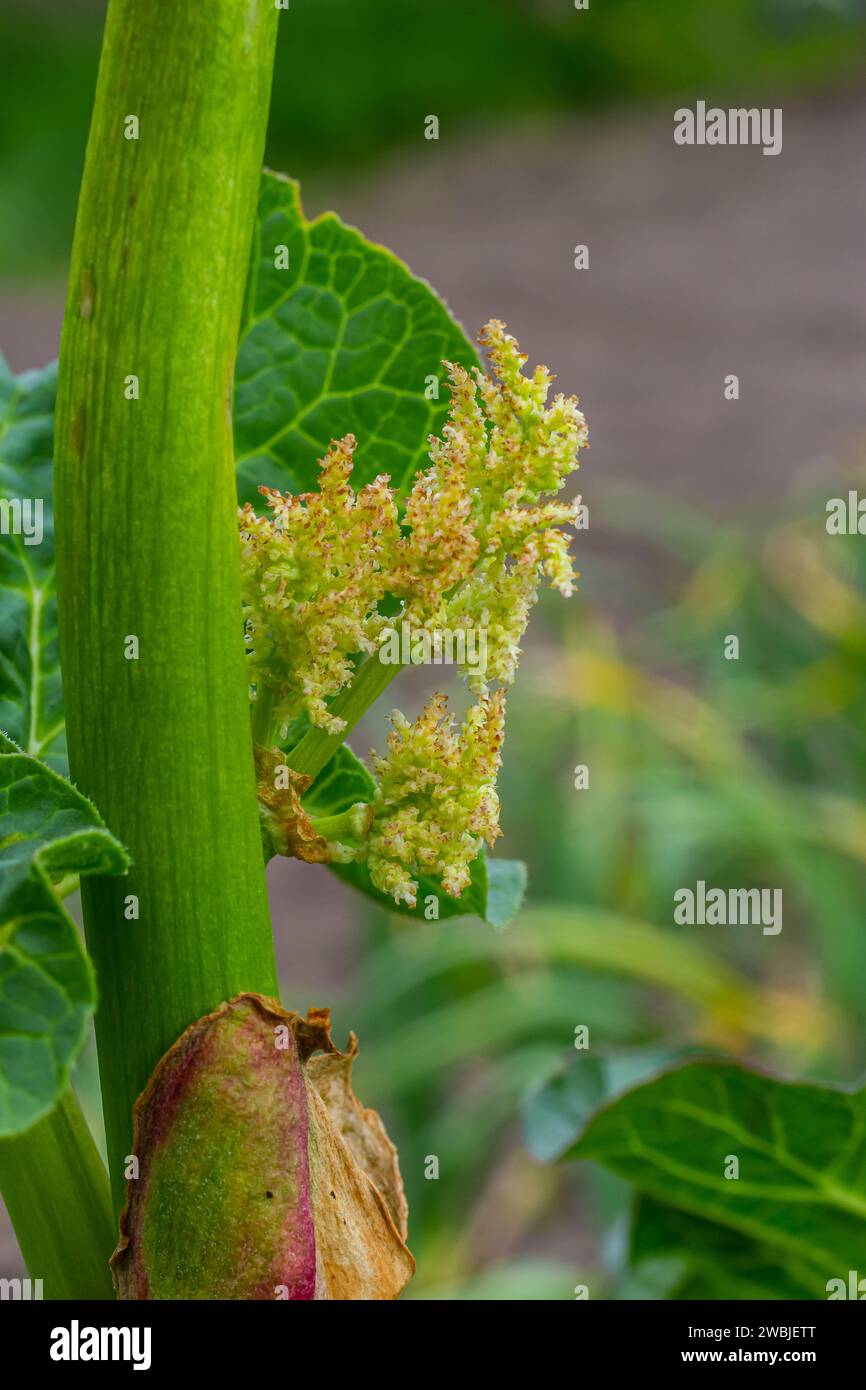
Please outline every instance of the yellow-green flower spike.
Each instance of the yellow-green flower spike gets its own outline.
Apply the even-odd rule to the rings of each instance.
[[[373,884],[396,901],[416,906],[417,885],[413,873],[439,878],[446,893],[458,898],[469,881],[471,864],[484,841],[491,846],[499,834],[499,803],[495,787],[504,733],[504,690],[482,697],[470,710],[458,736],[453,729],[453,717],[447,713],[445,696],[434,695],[419,718],[412,724],[397,710],[393,714],[387,754],[373,759],[379,787],[368,845],[368,862]]]
[[[488,322],[478,341],[488,350],[493,376],[446,363],[452,395],[448,421],[440,439],[431,439],[431,467],[418,475],[405,509],[408,529],[398,546],[399,566],[391,591],[404,598],[404,617],[417,627],[477,628],[486,632],[486,669],[463,668],[474,690],[481,692],[492,681],[512,682],[522,639],[542,577],[565,596],[572,594],[576,577],[569,552],[570,537],[561,528],[575,522],[580,504],[540,500],[559,491],[578,465],[578,451],[587,441],[587,428],[576,399],[559,394],[547,405],[553,378],[546,367],[537,367],[530,378],[521,371],[527,359],[499,321]]]
[[[332,445],[321,466],[319,491],[296,496],[261,487],[273,516],[261,519],[249,504],[240,511],[242,590],[250,655],[249,675],[258,699],[266,690],[276,697],[274,713],[277,723],[285,724],[306,708],[312,721],[332,733],[340,733],[343,722],[328,714],[327,701],[349,682],[354,671],[349,657],[358,652],[374,652],[384,620],[377,613],[377,603],[384,596],[399,532],[396,505],[386,477],[378,477],[356,494],[349,483],[355,439],[351,435]]]
[[[354,437],[333,443],[321,466],[319,491],[296,497],[261,488],[273,516],[262,519],[249,504],[240,513],[243,593],[250,650],[250,681],[258,697],[267,690],[275,700],[275,718],[285,724],[305,707],[313,724],[338,735],[343,722],[329,713],[328,701],[353,679],[352,655],[374,652],[388,623],[377,609],[386,593],[404,601],[400,619],[414,628],[479,628],[487,634],[487,660],[484,672],[470,666],[463,670],[478,693],[493,681],[512,682],[522,639],[542,577],[568,597],[576,580],[564,527],[575,521],[579,504],[540,500],[559,491],[578,464],[578,451],[587,441],[586,423],[575,398],[558,394],[547,404],[553,377],[544,366],[524,376],[526,358],[502,323],[493,319],[479,335],[493,368],[493,376],[446,363],[453,397],[441,439],[431,438],[431,467],[418,474],[407,501],[402,535],[394,493],[383,474],[356,494],[350,486]]]

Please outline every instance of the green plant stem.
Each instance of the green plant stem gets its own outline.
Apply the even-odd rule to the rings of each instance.
[[[82,894],[87,942],[97,968],[100,990],[97,1033],[114,1205],[123,1201],[124,1157],[131,1152],[131,1108],[158,1059],[190,1023],[241,989],[276,994],[277,985],[263,871],[244,662],[230,402],[233,368],[262,158],[278,11],[270,0],[110,0],[77,220],[59,371],[55,487],[61,645],[71,773],[130,851],[133,865],[127,881],[87,881]],[[127,139],[130,115],[139,117],[138,139]]]
[[[43,1296],[47,1299],[113,1300],[114,1294],[108,1261],[118,1240],[107,1174],[74,1093],[69,1087],[53,1112],[22,1135],[0,1142],[0,1185],[31,1279],[43,1279]]]
[[[253,743],[268,749],[275,745],[276,731],[273,713],[276,702],[276,695],[270,690],[266,688],[259,692],[251,707],[251,730]]]
[[[352,840],[362,842],[368,837],[373,818],[373,811],[369,803],[357,802],[343,812],[328,816],[312,817],[310,822],[313,829],[320,835],[330,841],[341,841]]]
[[[315,778],[342,744],[348,735],[370,707],[403,667],[398,663],[382,663],[376,653],[366,658],[360,666],[351,685],[334,700],[328,712],[345,720],[345,728],[339,734],[331,735],[318,728],[310,729],[286,756],[286,765],[295,771]]]

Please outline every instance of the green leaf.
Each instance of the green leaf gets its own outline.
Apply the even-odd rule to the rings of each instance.
[[[550,1162],[558,1158],[571,1143],[593,1113],[602,1103],[657,1072],[661,1066],[669,1064],[675,1059],[670,1049],[658,1046],[598,1057],[591,1056],[585,1051],[572,1052],[568,1064],[560,1062],[553,1073],[532,1090],[524,1102],[522,1116],[524,1141],[532,1154],[541,1161]]]
[[[352,751],[348,744],[343,743],[326,765],[303,798],[305,811],[318,818],[342,813],[358,802],[370,803],[376,793],[376,783],[366,766]],[[290,751],[290,742],[285,751]]]
[[[776,1252],[814,1297],[826,1297],[826,1281],[866,1267],[866,1092],[853,1093],[816,1085],[786,1083],[731,1064],[694,1063],[633,1090],[597,1114],[565,1158],[594,1159],[633,1183],[639,1190],[703,1220],[716,1223]],[[739,1160],[739,1178],[723,1176],[731,1155]]]
[[[235,376],[234,425],[240,501],[256,501],[259,484],[297,492],[317,487],[318,463],[331,439],[354,433],[359,443],[354,466],[357,486],[384,472],[401,491],[426,460],[427,438],[445,422],[449,392],[441,389],[438,400],[425,396],[431,378],[444,382],[443,358],[469,366],[478,361],[475,351],[434,291],[389,251],[370,242],[330,213],[308,222],[302,210],[298,183],[268,172],[263,176],[254,248]],[[275,267],[278,247],[288,248],[288,269]]]
[[[52,448],[56,364],[15,378],[0,355],[0,498],[18,508],[25,503],[24,520],[30,519],[29,533],[15,533],[3,507],[4,533],[0,537],[0,723],[26,752],[42,758],[58,771],[66,771],[65,735],[63,718],[54,575],[54,548],[52,498]],[[33,526],[38,504],[42,504],[41,539]]]
[[[443,383],[442,359],[477,364],[477,354],[441,300],[397,258],[330,214],[308,222],[301,207],[298,184],[268,172],[262,178],[258,218],[235,376],[234,433],[240,501],[258,501],[257,487],[264,484],[297,491],[317,486],[318,462],[331,439],[353,431],[358,439],[355,474],[358,485],[385,471],[402,490],[426,460],[428,435],[441,429],[447,414],[448,391],[429,401],[425,393],[431,376]],[[56,364],[15,378],[0,355],[0,499],[42,501],[44,534],[40,544],[25,544],[24,535],[0,535],[0,723],[23,749],[63,773],[67,769],[57,633],[51,471]],[[290,269],[275,269],[274,246],[289,247]]]
[[[327,866],[341,881],[361,892],[387,911],[418,920],[428,920],[425,914],[429,899],[434,896],[437,901],[437,920],[462,917],[476,917],[491,926],[501,929],[508,925],[521,906],[526,882],[526,867],[518,861],[489,859],[483,848],[471,865],[471,880],[459,898],[454,898],[445,892],[439,881],[419,874],[415,879],[418,885],[417,905],[413,910],[404,903],[397,904],[373,885],[366,862]]]
[[[52,886],[69,873],[123,874],[129,866],[126,852],[109,833],[95,809],[71,784],[0,734],[0,1138],[18,1134],[49,1113],[65,1087],[71,1065],[83,1044],[96,1000],[95,977],[76,928]]]
[[[488,886],[484,919],[499,930],[509,925],[523,906],[528,883],[528,868],[522,861],[493,859],[486,855]]]
[[[486,920],[487,886],[487,859],[482,851],[471,866],[471,881],[458,900],[445,893],[439,881],[422,875],[414,875],[418,885],[417,905],[414,909],[403,903],[397,904],[391,897],[383,893],[373,885],[367,865],[365,861],[341,865],[329,865],[330,869],[343,883],[356,889],[386,911],[417,920],[428,920],[424,915],[430,898],[436,898],[437,915],[433,920],[470,916],[474,916]]]
[[[798,1279],[795,1272],[784,1267],[779,1252],[745,1238],[726,1228],[690,1215],[652,1198],[642,1197],[638,1203],[631,1238],[631,1257],[638,1269],[649,1261],[678,1260],[685,1267],[669,1296],[679,1299],[698,1299],[707,1300],[802,1299],[810,1297],[810,1282]]]
[[[522,1109],[522,1126],[524,1142],[532,1155],[543,1162],[551,1162],[561,1154],[607,1094],[602,1061],[586,1057],[569,1066],[561,1068],[528,1096]]]

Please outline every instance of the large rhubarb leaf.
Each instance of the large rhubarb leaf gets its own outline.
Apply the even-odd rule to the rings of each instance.
[[[426,460],[428,434],[439,430],[446,417],[448,392],[435,393],[444,379],[442,358],[472,364],[477,355],[442,301],[396,257],[329,213],[309,222],[303,214],[297,183],[267,172],[263,177],[236,371],[234,429],[240,499],[257,501],[260,483],[296,491],[317,485],[318,461],[331,439],[353,431],[359,440],[355,466],[358,484],[384,471],[402,488]],[[0,723],[24,750],[65,773],[66,760],[56,617],[51,471],[56,364],[15,378],[0,355],[0,499],[15,504],[42,502],[42,535],[37,544],[20,534],[0,534]],[[288,248],[289,268],[277,269],[277,247]]]
[[[415,277],[399,259],[329,213],[308,222],[302,209],[298,183],[267,172],[263,178],[235,379],[234,426],[240,501],[256,501],[259,484],[296,492],[317,487],[318,465],[330,440],[352,432],[358,439],[354,479],[356,487],[384,472],[401,491],[426,461],[428,436],[444,424],[448,399],[441,360],[456,361],[468,366],[478,361],[474,350],[444,304],[425,282]]]

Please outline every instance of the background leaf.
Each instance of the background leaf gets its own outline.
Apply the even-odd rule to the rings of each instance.
[[[521,860],[509,860],[486,857],[488,885],[485,918],[490,924],[500,929],[509,925],[523,906],[528,884],[528,868]]]
[[[95,809],[71,784],[0,734],[0,1138],[18,1134],[51,1111],[66,1084],[71,1064],[83,1044],[96,1000],[95,979],[76,927],[54,891],[53,883],[71,873],[123,874],[129,865],[126,852],[108,832]]]
[[[849,1270],[866,1268],[866,1093],[781,1082],[741,1067],[714,1063],[694,1063],[633,1090],[597,1114],[565,1158],[594,1159],[633,1183],[639,1190],[704,1221],[720,1225],[775,1253],[813,1298],[826,1297],[827,1280],[846,1277]],[[739,1178],[725,1179],[724,1170],[728,1154],[739,1158]]]
[[[808,1278],[800,1282],[793,1271],[782,1266],[779,1251],[749,1240],[724,1227],[692,1216],[651,1198],[641,1197],[638,1203],[631,1240],[631,1256],[638,1270],[648,1261],[675,1260],[680,1263],[680,1275],[667,1295],[672,1298],[709,1300],[802,1299],[813,1296]]]
[[[426,460],[428,436],[444,423],[450,393],[441,388],[438,400],[425,398],[429,377],[444,382],[443,358],[468,366],[478,361],[476,353],[442,301],[391,252],[372,243],[330,213],[308,222],[301,207],[299,185],[288,178],[265,172],[262,183],[254,248],[235,376],[234,427],[240,502],[257,502],[259,484],[299,493],[317,487],[318,464],[331,439],[353,432],[358,440],[354,478],[356,487],[384,472],[401,491]],[[288,248],[289,268],[275,268],[275,247]]]
[[[39,544],[26,544],[24,535],[0,535],[0,723],[26,752],[44,759],[58,771],[66,771],[66,759],[54,581],[54,553],[52,495],[53,410],[56,381],[56,364],[14,377],[0,355],[0,498],[42,502],[42,538]]]
[[[600,1105],[676,1060],[671,1050],[657,1047],[623,1052],[597,1057],[579,1049],[566,1064],[559,1062],[554,1072],[530,1093],[522,1107],[522,1125],[524,1140],[529,1151],[540,1160],[547,1162],[557,1160]]]

